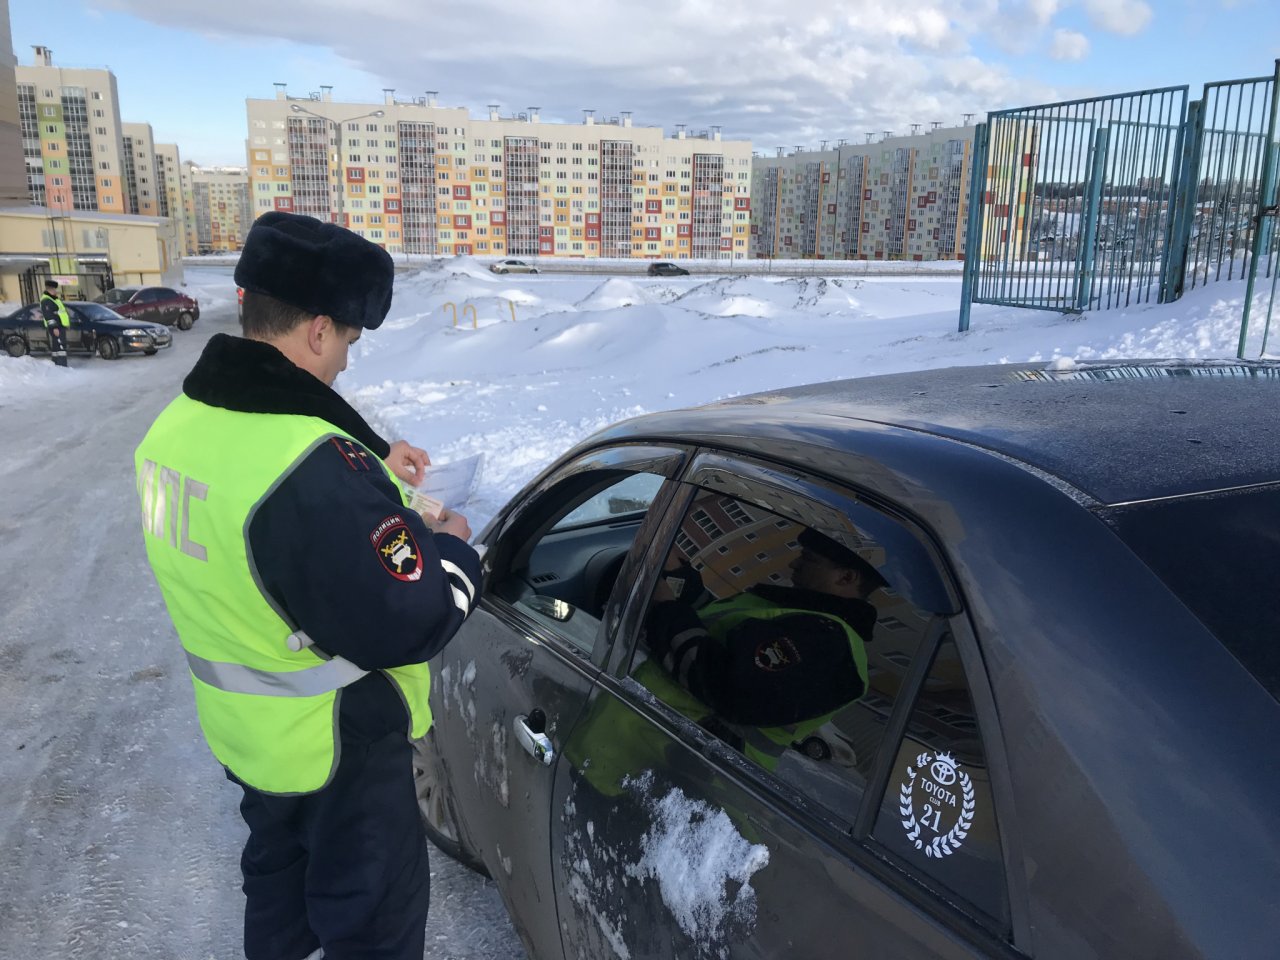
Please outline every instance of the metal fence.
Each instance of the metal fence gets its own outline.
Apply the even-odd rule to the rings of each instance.
[[[1273,279],[1277,268],[1276,227],[1263,214],[1276,192],[1276,101],[1280,85],[1280,63],[1272,76],[1207,84],[1202,99],[1188,102],[1188,87],[1182,86],[993,112],[976,130],[967,229],[960,330],[967,330],[972,302],[1071,312],[1177,299],[1186,287],[1255,275]]]

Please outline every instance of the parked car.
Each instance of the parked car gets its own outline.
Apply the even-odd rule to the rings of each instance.
[[[189,330],[200,315],[198,300],[167,287],[121,287],[110,290],[99,300],[122,316],[174,326],[181,330]]]
[[[647,271],[648,275],[653,276],[689,276],[689,271],[671,262],[659,261],[649,264]]]
[[[92,302],[72,301],[65,304],[70,322],[67,332],[68,353],[96,353],[105,359],[115,359],[125,353],[140,353],[152,355],[172,344],[172,334],[167,326],[124,317],[104,305]],[[49,339],[38,303],[26,305],[0,321],[0,342],[9,356],[16,357],[49,351]]]
[[[1273,958],[1280,921],[1280,830],[1275,815],[1280,734],[1280,590],[1280,366],[1263,363],[1144,362],[1055,370],[1038,364],[935,370],[794,388],[633,419],[596,434],[562,457],[501,510],[481,534],[485,580],[477,609],[432,665],[433,731],[416,744],[418,793],[429,835],[438,845],[493,878],[531,957],[843,958],[860,949],[885,958]],[[705,674],[730,690],[754,690],[734,710],[788,705],[764,728],[697,699],[649,653],[723,628],[702,610],[749,596],[777,609],[834,603],[843,574],[819,589],[801,582],[807,539],[818,533],[870,564],[886,585],[872,591],[864,694],[832,709],[825,678],[787,688],[770,678],[801,648],[776,631],[743,648],[729,632],[708,649],[744,669]],[[682,596],[703,627],[670,640],[656,614]],[[823,671],[844,682],[847,666]]]
[[[517,273],[524,273],[537,274],[540,272],[538,268],[521,260],[515,259],[504,259],[496,261],[489,266],[490,271],[500,274]]]

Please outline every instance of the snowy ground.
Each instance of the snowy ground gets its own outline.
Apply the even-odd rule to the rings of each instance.
[[[180,651],[145,563],[133,494],[132,450],[214,331],[233,331],[235,293],[229,266],[188,267],[188,290],[200,298],[204,314],[194,330],[176,335],[174,348],[153,358],[75,359],[66,371],[44,359],[0,357],[0,481],[9,510],[0,516],[0,730],[0,828],[5,857],[0,879],[0,960],[36,958],[227,958],[239,956],[238,850],[245,832],[236,813],[237,790],[226,782],[199,737]],[[764,389],[820,380],[971,363],[1165,356],[1234,357],[1243,285],[1213,284],[1172,305],[1108,311],[1073,320],[1042,312],[977,307],[969,334],[955,333],[960,280],[943,277],[695,277],[670,279],[545,276],[498,277],[466,259],[434,263],[398,277],[392,314],[381,329],[362,338],[337,386],[390,438],[406,437],[444,461],[482,451],[488,456],[477,496],[467,510],[475,530],[550,461],[588,433],[619,418]],[[433,905],[427,957],[514,958],[524,956],[492,888],[433,853]]]
[[[1074,318],[1038,311],[975,306],[969,333],[956,333],[960,280],[944,277],[633,277],[495,276],[476,262],[460,257],[399,277],[389,321],[357,344],[337,387],[388,436],[407,438],[426,448],[440,462],[484,451],[487,465],[469,517],[475,530],[554,457],[601,426],[626,417],[757,391],[816,381],[958,365],[1057,359],[1061,363],[1115,358],[1235,356],[1244,285],[1226,282],[1195,290],[1177,303],[1105,311]]]

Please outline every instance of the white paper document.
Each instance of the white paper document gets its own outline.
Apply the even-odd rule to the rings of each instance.
[[[439,465],[433,464],[426,468],[424,479],[418,487],[409,487],[411,495],[411,506],[415,511],[438,517],[442,509],[447,508],[452,511],[458,511],[465,507],[473,494],[479,481],[484,454],[479,453],[471,456]]]

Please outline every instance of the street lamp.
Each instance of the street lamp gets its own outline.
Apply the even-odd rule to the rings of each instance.
[[[294,102],[291,106],[291,111],[304,114],[324,121],[333,127],[337,149],[338,187],[338,207],[337,211],[339,219],[343,219],[343,202],[345,193],[342,126],[347,123],[368,118],[382,118],[386,112],[380,109],[372,112],[340,120],[335,120],[312,111]]]

